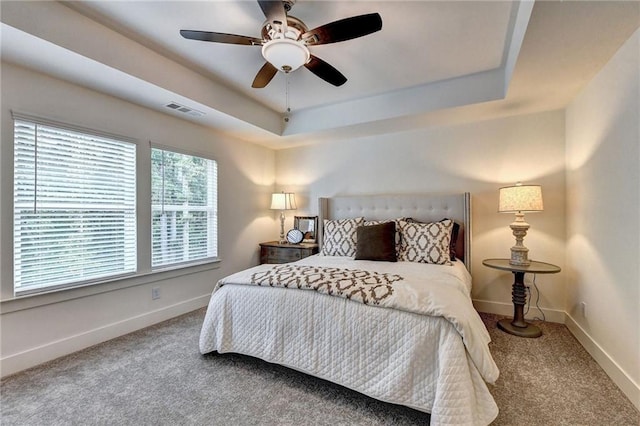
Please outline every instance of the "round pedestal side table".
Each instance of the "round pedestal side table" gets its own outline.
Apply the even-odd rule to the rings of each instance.
[[[526,303],[526,289],[524,283],[524,277],[526,273],[543,274],[551,274],[561,272],[561,267],[548,263],[531,261],[529,265],[523,266],[510,264],[510,259],[501,259],[486,259],[482,261],[483,265],[494,269],[512,272],[514,275],[514,282],[512,288],[512,301],[514,305],[514,318],[511,320],[507,319],[499,320],[497,326],[505,332],[518,336],[532,338],[539,337],[542,333],[539,327],[532,324],[527,323],[524,318],[524,307]]]

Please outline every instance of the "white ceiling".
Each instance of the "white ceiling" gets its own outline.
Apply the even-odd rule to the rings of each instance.
[[[337,89],[303,69],[289,75],[291,107],[304,109],[373,95],[494,69],[501,67],[513,2],[381,2],[359,1],[325,2],[300,0],[289,14],[303,20],[309,29],[350,16],[377,12],[383,17],[383,30],[365,37],[335,44],[311,47],[312,53],[335,66],[348,78],[348,83]],[[170,2],[94,2],[71,2],[73,8],[112,26],[142,43],[239,91],[251,98],[278,111],[284,111],[285,74],[281,73],[264,89],[251,89],[250,84],[264,62],[259,46],[242,46],[186,40],[177,33],[181,29],[213,31],[259,37],[265,17],[256,1]]]
[[[177,115],[163,106],[173,101],[205,113],[204,117],[180,116],[271,147],[279,148],[326,139],[400,130],[442,122],[481,119],[493,116],[563,107],[609,58],[640,24],[639,2],[540,2],[534,6],[531,1],[320,1],[298,0],[290,14],[304,21],[309,28],[351,16],[378,11],[383,19],[383,30],[362,38],[310,48],[313,54],[332,64],[348,78],[347,84],[336,88],[302,68],[288,75],[279,73],[265,89],[251,89],[251,81],[264,62],[258,46],[242,46],[186,40],[179,35],[180,29],[222,32],[258,37],[265,18],[256,1],[134,1],[2,2],[2,59],[34,68],[163,112]],[[284,123],[287,79],[289,89],[290,121]]]

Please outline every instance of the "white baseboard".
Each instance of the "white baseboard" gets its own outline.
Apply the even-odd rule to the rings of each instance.
[[[474,299],[473,304],[477,311],[481,312],[507,316],[509,317],[513,317],[514,311],[513,304]],[[546,321],[557,323],[564,324],[566,315],[565,311],[551,309],[547,308],[543,308],[544,316],[545,314]],[[535,306],[531,306],[528,314],[525,315],[525,320],[532,321],[534,317],[542,318],[542,314]]]
[[[565,324],[570,331],[579,342],[602,368],[613,381],[629,399],[636,408],[640,411],[640,385],[635,382],[609,355],[569,314],[567,314]]]
[[[0,359],[1,368],[0,372],[1,378],[57,358],[132,332],[198,309],[207,305],[211,294],[206,294],[130,318],[110,324],[53,342],[18,353],[10,355]]]
[[[567,312],[556,310],[544,309],[547,321],[564,324],[578,341],[585,349],[603,369],[612,380],[629,399],[636,408],[640,411],[640,387],[609,355]],[[513,316],[513,305],[508,303],[504,303],[481,300],[473,300],[474,307],[480,312],[490,313],[500,315],[509,316]],[[536,308],[532,307],[530,313],[526,316],[529,320],[535,316],[540,316]]]

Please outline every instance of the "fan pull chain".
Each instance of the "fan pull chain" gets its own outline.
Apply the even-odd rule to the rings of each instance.
[[[289,88],[289,77],[288,73],[285,73],[285,87],[286,105],[286,109],[284,117],[284,122],[287,123],[289,122],[289,116],[291,109],[290,109]]]

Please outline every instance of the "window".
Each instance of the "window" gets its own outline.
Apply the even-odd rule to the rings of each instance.
[[[151,158],[152,178],[152,268],[217,257],[217,163],[213,160],[156,148],[152,148]]]
[[[14,292],[19,293],[35,292],[54,287],[80,284],[136,271],[136,145],[130,142],[87,133],[14,115]]]

